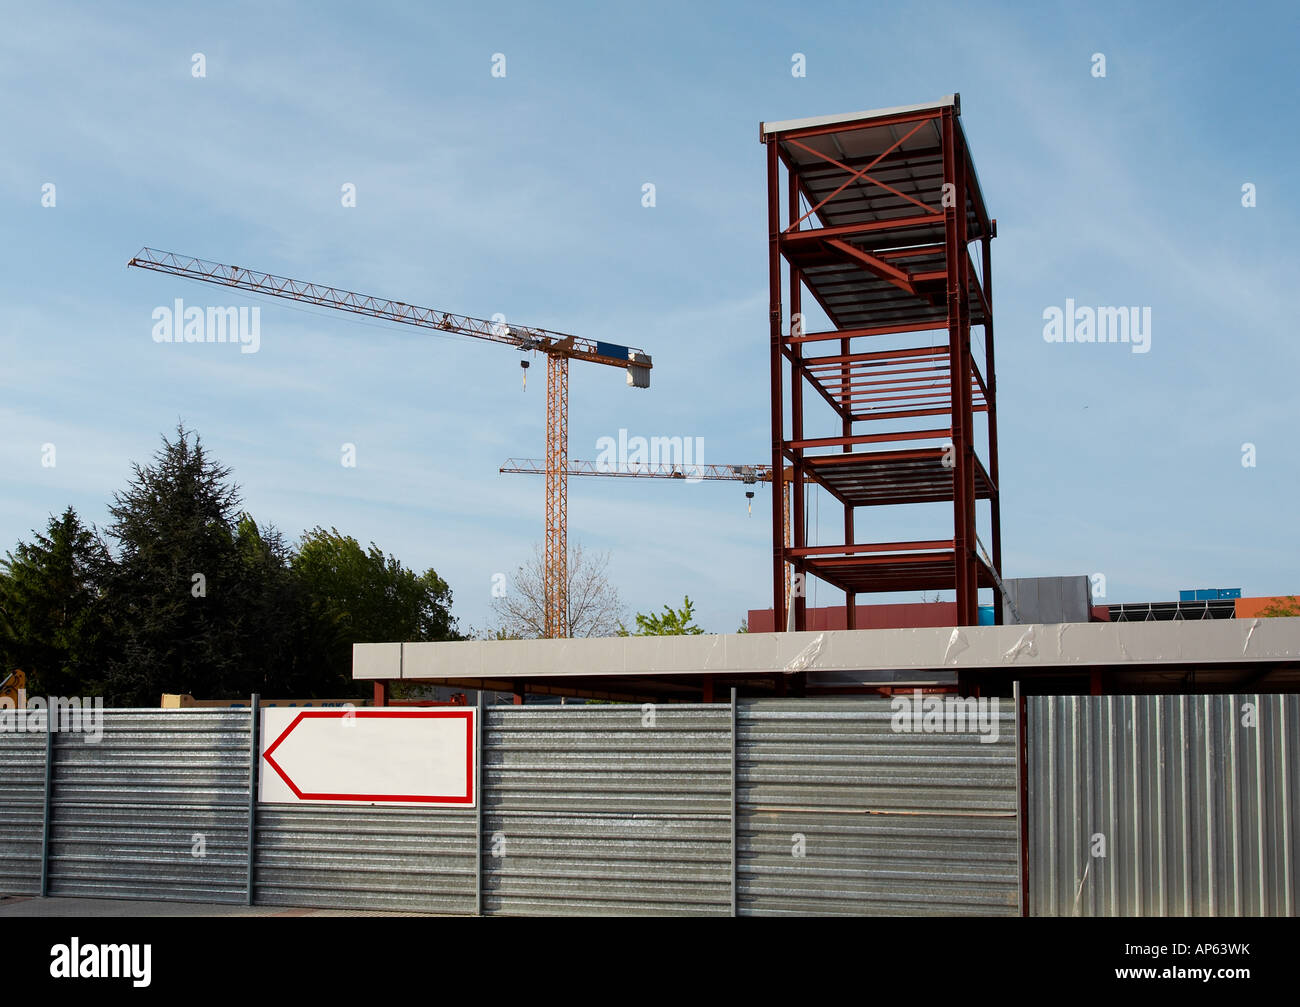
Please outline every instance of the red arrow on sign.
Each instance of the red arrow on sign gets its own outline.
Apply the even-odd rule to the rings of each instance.
[[[474,756],[474,710],[429,710],[407,711],[379,710],[318,710],[301,712],[263,753],[263,757],[299,800],[464,804],[473,804]],[[339,720],[339,730],[353,732],[358,725],[345,723],[344,718],[407,721],[413,720],[432,721],[462,720],[465,727],[464,755],[465,785],[463,794],[359,793],[312,792],[301,789],[274,755],[304,722],[312,720]],[[332,755],[346,754],[354,763],[364,762],[368,755],[382,757],[382,753],[365,750],[366,739],[375,737],[370,731],[359,731],[354,735],[333,734],[323,742],[319,738],[313,739],[313,744],[335,750]],[[344,742],[350,742],[363,744],[355,751],[348,751]],[[365,766],[361,765],[358,770],[364,775]]]

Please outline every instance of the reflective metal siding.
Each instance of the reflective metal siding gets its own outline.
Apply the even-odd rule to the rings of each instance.
[[[641,706],[613,705],[488,708],[485,720],[483,791],[486,803],[483,830],[484,912],[512,914],[638,915],[642,914],[727,915],[730,910],[731,801],[730,708],[724,705],[672,705],[655,706],[653,726],[644,726]]]
[[[977,733],[894,733],[889,699],[742,700],[738,710],[738,914],[743,915],[1017,915],[1019,883],[1015,709],[1009,699],[999,703],[997,742],[981,743]]]
[[[1033,697],[1028,700],[1030,848],[1030,902],[1033,915],[1134,916],[1201,915],[1295,915],[1300,904],[1300,819],[1300,695]],[[1090,856],[1091,836],[1105,835],[1106,857]],[[1246,703],[1256,704],[1258,726],[1242,725]]]
[[[39,895],[41,867],[41,846],[44,803],[45,733],[14,733],[0,731],[0,895]]]
[[[241,903],[246,893],[249,715],[248,711],[179,710],[104,710],[104,738],[95,744],[79,733],[56,733],[50,856],[50,894]],[[203,857],[194,855],[199,836],[205,845]]]
[[[475,901],[475,811],[335,805],[311,807],[259,805],[256,831],[255,904],[473,914]]]

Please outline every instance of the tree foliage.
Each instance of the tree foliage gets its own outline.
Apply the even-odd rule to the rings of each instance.
[[[273,526],[261,526],[244,510],[229,469],[210,457],[198,435],[180,425],[147,465],[134,465],[128,484],[113,500],[106,540],[84,525],[71,508],[0,561],[0,673],[21,667],[29,677],[29,691],[58,695],[103,695],[111,706],[153,706],[163,692],[188,693],[205,698],[232,698],[257,693],[286,698],[360,694],[351,677],[351,645],[360,641],[458,639],[448,586],[432,569],[418,574],[372,544],[368,549],[336,530],[313,529],[292,549]]]
[[[1262,617],[1295,617],[1300,616],[1300,602],[1294,594],[1283,598],[1275,598],[1257,614]]]
[[[703,633],[703,629],[693,623],[694,613],[693,602],[686,595],[682,609],[674,609],[666,603],[661,614],[638,613],[635,617],[637,632],[631,632],[620,623],[617,636],[658,636],[697,635]]]
[[[164,440],[151,465],[134,464],[129,486],[114,496],[108,533],[117,545],[117,558],[107,587],[120,648],[107,667],[107,691],[135,705],[155,703],[160,690],[216,697],[244,689],[244,635],[240,631],[247,614],[236,537],[240,516],[238,487],[229,482],[230,471],[209,458],[200,438],[178,425],[175,441]]]
[[[443,640],[458,638],[450,611],[451,589],[432,569],[418,575],[373,544],[364,550],[355,538],[317,527],[303,536],[294,559],[293,572],[305,602],[307,656],[326,681],[334,681],[341,690],[351,683],[352,643]]]
[[[96,678],[110,638],[101,586],[111,565],[105,542],[83,524],[71,506],[58,518],[51,517],[44,533],[34,532],[34,542],[21,543],[0,562],[0,651],[4,664],[0,678],[15,668],[22,668],[28,677],[28,692],[61,695],[71,692],[76,684]]]

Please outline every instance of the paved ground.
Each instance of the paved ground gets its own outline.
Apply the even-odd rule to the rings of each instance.
[[[432,914],[398,912],[221,905],[197,903],[88,898],[0,897],[0,917],[50,917],[93,918],[151,917],[350,917],[425,916]]]

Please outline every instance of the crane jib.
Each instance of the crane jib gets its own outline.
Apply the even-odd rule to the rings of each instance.
[[[558,357],[573,358],[625,368],[629,386],[648,389],[651,357],[639,349],[615,343],[596,341],[533,327],[509,325],[498,316],[491,321],[420,306],[239,267],[145,247],[128,261],[128,265],[211,283],[426,328],[434,328],[476,338],[509,344],[526,351],[534,350]]]

